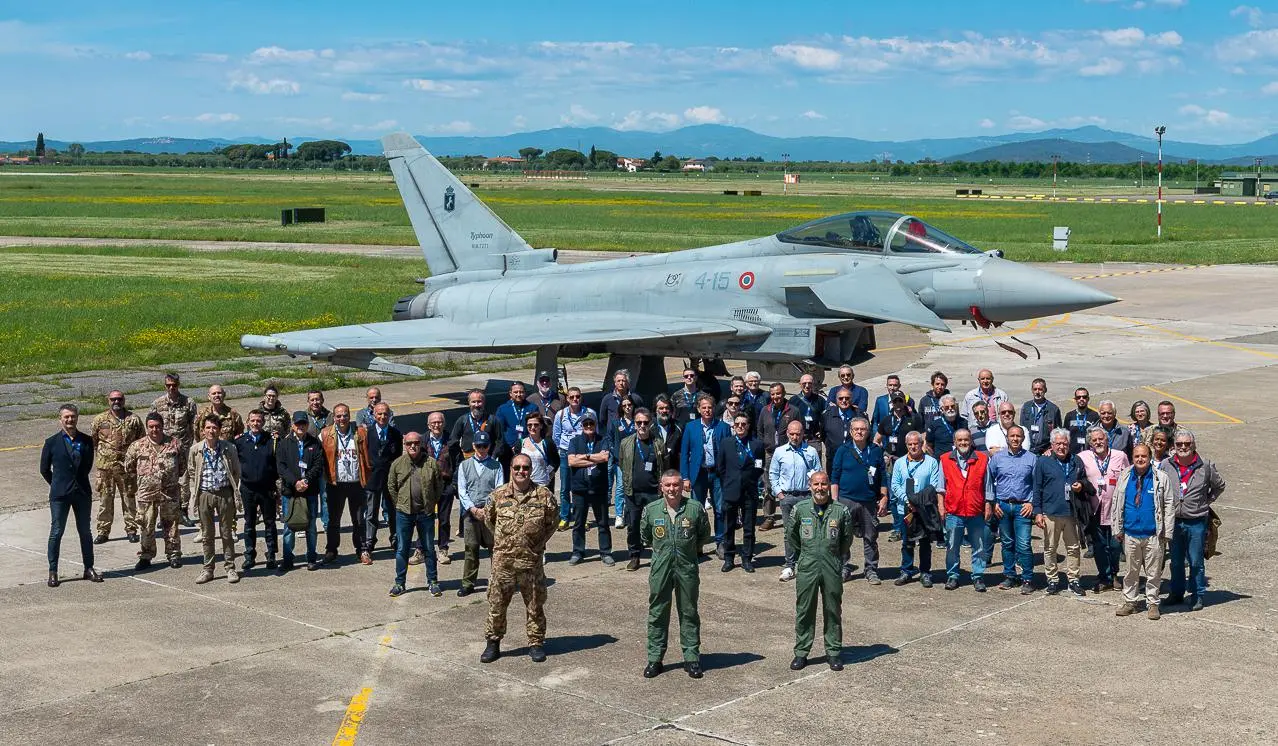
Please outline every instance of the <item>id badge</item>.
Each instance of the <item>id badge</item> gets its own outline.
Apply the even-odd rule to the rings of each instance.
[[[308,467],[307,466],[306,462],[303,460],[299,460],[298,465],[300,469],[304,470]]]
[[[877,473],[877,467],[872,466],[867,467],[868,479],[871,481],[873,481]]]
[[[805,423],[806,422],[811,423],[813,420],[813,416],[809,414],[804,416]]]
[[[644,465],[644,471],[649,472],[651,472],[653,467],[653,463],[651,462],[645,462]]]
[[[1086,445],[1086,438],[1084,437],[1079,437],[1077,438],[1076,439],[1076,443],[1080,445]]]
[[[689,414],[689,420],[690,422],[696,420],[699,414],[695,411],[690,411]]]
[[[516,425],[515,429],[517,433],[521,434],[525,432],[525,427],[522,425]]]
[[[1034,424],[1030,426],[1030,430],[1032,433],[1036,433],[1040,432],[1040,426],[1036,424]]]
[[[592,475],[595,473],[596,467],[595,465],[588,466],[586,471],[588,475]]]
[[[900,442],[898,436],[893,435],[888,438],[888,443],[892,445],[896,445]]]
[[[763,460],[761,459],[756,459],[755,458],[754,463],[755,468],[760,469],[763,467]]]

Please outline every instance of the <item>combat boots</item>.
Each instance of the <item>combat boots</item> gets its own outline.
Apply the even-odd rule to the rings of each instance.
[[[480,663],[491,663],[500,657],[500,640],[490,639],[480,657]]]

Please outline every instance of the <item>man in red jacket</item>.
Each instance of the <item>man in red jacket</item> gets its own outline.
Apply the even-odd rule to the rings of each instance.
[[[945,588],[952,591],[959,586],[960,550],[966,538],[972,546],[972,575],[974,591],[984,592],[985,548],[988,538],[985,490],[988,455],[974,449],[970,430],[960,429],[954,433],[954,448],[940,457],[944,488],[944,497],[940,512],[945,521],[947,580]]]

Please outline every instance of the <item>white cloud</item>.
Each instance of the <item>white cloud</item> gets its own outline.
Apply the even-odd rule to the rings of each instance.
[[[294,117],[274,117],[271,121],[299,128],[305,128],[311,130],[322,130],[331,131],[339,129],[342,126],[332,118],[327,116],[318,118]]]
[[[989,129],[995,127],[995,122],[991,119],[987,118],[983,118],[979,123],[980,128]]]
[[[1245,17],[1249,26],[1255,28],[1262,27],[1266,22],[1266,14],[1260,7],[1240,5],[1231,10],[1230,17]]]
[[[526,127],[527,123],[527,118],[523,115],[516,115],[512,120],[512,126],[518,129],[522,129]]]
[[[143,50],[139,50],[126,53],[123,55],[125,59],[136,61],[147,61],[153,58],[149,52]]]
[[[814,110],[807,110],[800,115],[806,119],[815,120],[823,120],[828,118],[826,116]]]
[[[613,53],[628,51],[634,47],[633,43],[624,41],[602,42],[559,42],[543,41],[537,45],[542,49],[548,51],[562,52]]]
[[[659,112],[644,112],[637,109],[629,112],[621,119],[612,124],[612,128],[624,131],[642,130],[653,131],[659,131],[672,129],[679,126],[681,119],[678,114]]]
[[[1079,74],[1087,77],[1108,76],[1115,75],[1122,72],[1125,66],[1123,62],[1114,58],[1108,57],[1102,57],[1093,64],[1085,66],[1079,69]]]
[[[346,91],[341,94],[341,99],[345,101],[370,102],[376,102],[384,99],[386,95],[378,93],[370,93],[355,91]]]
[[[565,125],[576,126],[592,123],[599,120],[598,116],[581,105],[575,103],[571,105],[568,113],[561,115],[560,122]]]
[[[239,121],[240,117],[236,114],[227,112],[225,113],[203,113],[194,117],[195,121],[205,123],[223,123]]]
[[[481,90],[473,86],[459,85],[439,80],[420,78],[404,80],[404,86],[423,92],[453,98],[462,98],[478,96]]]
[[[1100,36],[1105,43],[1114,46],[1126,47],[1139,46],[1145,39],[1145,34],[1141,29],[1134,27],[1127,28],[1101,31]]]
[[[1019,131],[1043,129],[1048,125],[1044,120],[1026,115],[1014,115],[1007,121],[1007,127],[1013,130]]]
[[[428,126],[426,127],[426,131],[439,134],[463,134],[472,132],[474,128],[473,124],[469,121],[455,120],[445,124]]]
[[[301,88],[297,81],[280,78],[273,78],[265,81],[254,74],[241,71],[236,71],[230,74],[229,86],[231,90],[241,89],[257,95],[293,95],[299,93]]]
[[[1180,34],[1173,30],[1155,34],[1149,37],[1150,41],[1157,46],[1168,47],[1177,47],[1181,46],[1183,42],[1183,38]]]
[[[1261,88],[1261,92],[1267,95],[1278,95],[1278,80],[1265,85]]]
[[[1183,7],[1188,4],[1188,0],[1153,0],[1155,4],[1175,8]]]
[[[197,53],[194,58],[197,62],[218,63],[226,63],[229,59],[229,55],[216,53]]]
[[[842,61],[842,55],[837,51],[821,47],[817,47],[799,44],[774,45],[771,50],[778,58],[806,69],[823,70],[830,70],[837,69]]]
[[[718,123],[725,121],[724,117],[721,110],[717,108],[708,106],[699,106],[686,109],[682,115],[690,122],[695,124]]]
[[[1208,109],[1196,104],[1189,104],[1181,107],[1177,110],[1181,115],[1195,119],[1197,125],[1221,126],[1231,124],[1235,119],[1227,112],[1216,109]]]
[[[332,49],[315,50],[311,49],[291,50],[276,46],[258,48],[249,55],[249,61],[257,63],[308,63],[323,59],[332,59],[336,57],[336,52]]]
[[[398,129],[398,122],[394,119],[386,119],[371,125],[361,125],[359,124],[353,125],[351,129],[355,131],[368,131],[383,132]]]
[[[1220,59],[1234,63],[1251,60],[1261,59],[1278,58],[1278,27],[1260,30],[1253,30],[1241,35],[1227,38],[1220,41],[1217,45],[1217,54]]]

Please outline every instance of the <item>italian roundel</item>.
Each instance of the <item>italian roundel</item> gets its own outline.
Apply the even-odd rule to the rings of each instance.
[[[752,288],[755,283],[755,276],[753,272],[748,271],[741,274],[738,281],[740,289],[747,290]]]

